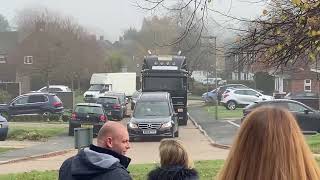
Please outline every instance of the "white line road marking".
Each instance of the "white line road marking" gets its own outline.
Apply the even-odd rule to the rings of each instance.
[[[227,122],[239,128],[240,126],[240,125],[229,120]]]

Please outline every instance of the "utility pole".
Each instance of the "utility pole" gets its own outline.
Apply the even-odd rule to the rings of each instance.
[[[213,39],[214,37],[214,58],[215,74],[215,86],[216,90],[218,86],[217,75],[217,57],[216,53],[217,55],[216,50],[216,38],[214,35]],[[218,120],[218,98],[217,101],[215,104],[215,120]],[[216,92],[217,94],[217,91]]]

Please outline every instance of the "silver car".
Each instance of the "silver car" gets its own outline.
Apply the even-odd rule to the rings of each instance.
[[[4,117],[0,115],[0,141],[4,141],[7,137],[8,131],[8,123],[6,119],[5,117],[4,119]]]

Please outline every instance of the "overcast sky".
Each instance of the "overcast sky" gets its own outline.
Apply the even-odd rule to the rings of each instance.
[[[103,34],[105,38],[111,41],[115,41],[125,30],[131,27],[140,28],[143,17],[152,15],[150,12],[146,12],[132,5],[135,0],[57,0],[1,0],[0,10],[0,14],[4,15],[9,21],[11,25],[14,25],[14,18],[17,12],[25,7],[46,7],[48,8],[69,16],[73,16],[79,23],[86,27],[91,31],[97,33],[98,35]],[[256,17],[261,14],[262,10],[261,4],[256,4],[248,3],[243,0],[214,0],[209,6],[215,9],[234,16],[239,17],[251,18]],[[210,15],[220,22],[223,22],[221,17],[216,14]]]

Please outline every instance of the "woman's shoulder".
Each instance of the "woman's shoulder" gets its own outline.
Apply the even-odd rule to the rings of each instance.
[[[198,172],[194,169],[190,169],[179,166],[172,166],[168,167],[158,167],[153,170],[149,172],[148,176],[148,180],[163,180],[167,179],[184,180],[195,180],[199,179],[198,176]]]

